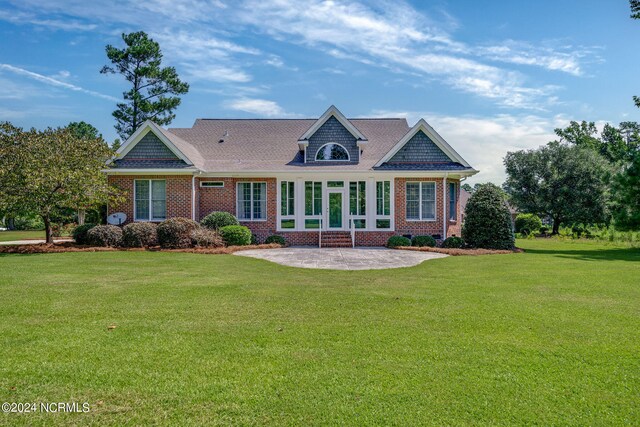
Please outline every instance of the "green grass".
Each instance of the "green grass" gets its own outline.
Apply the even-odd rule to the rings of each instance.
[[[29,230],[27,231],[0,231],[0,242],[3,242],[19,240],[44,239],[45,237],[45,231],[37,231]]]
[[[140,252],[71,253],[38,255],[0,255],[0,402],[91,402],[89,414],[2,414],[0,424],[44,425],[83,424],[118,425],[170,424],[177,425],[534,425],[637,425],[640,419],[640,250],[586,242],[565,242],[550,239],[518,241],[528,252],[520,254],[436,259],[408,269],[352,272],[296,269],[238,256]]]

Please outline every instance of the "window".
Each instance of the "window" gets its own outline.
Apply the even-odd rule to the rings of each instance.
[[[457,220],[457,197],[456,184],[454,183],[449,183],[449,218],[452,222]]]
[[[280,202],[281,228],[284,229],[295,229],[295,220],[293,217],[295,214],[295,182],[291,181],[282,181],[280,189]]]
[[[348,151],[341,145],[333,143],[329,143],[324,145],[317,151],[315,159],[317,161],[349,161],[350,159]]]
[[[366,181],[349,182],[350,206],[350,215],[357,217],[364,217],[366,214]],[[354,227],[358,229],[366,228],[366,218],[354,218]]]
[[[200,187],[203,188],[223,188],[224,186],[224,182],[222,181],[201,181],[200,183]]]
[[[237,185],[237,215],[238,219],[246,221],[261,220],[266,220],[266,183],[262,182],[239,182]]]
[[[135,196],[134,201],[134,216],[136,221],[161,221],[166,219],[166,180],[134,180],[134,187]]]
[[[305,211],[304,213],[306,217],[317,217],[315,218],[305,218],[305,228],[310,229],[315,229],[319,228],[320,220],[316,218],[322,215],[322,182],[305,181]]]
[[[435,182],[408,182],[406,185],[406,216],[407,220],[435,220]]]
[[[376,229],[387,229],[391,228],[390,212],[391,208],[390,181],[376,181]]]

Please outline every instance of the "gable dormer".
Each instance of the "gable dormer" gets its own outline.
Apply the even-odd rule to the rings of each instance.
[[[298,140],[299,147],[304,153],[305,163],[323,164],[332,163],[359,163],[361,151],[368,140],[335,106],[331,106]]]
[[[423,119],[420,119],[394,146],[374,167],[378,169],[402,169],[425,170],[472,170],[470,165]]]

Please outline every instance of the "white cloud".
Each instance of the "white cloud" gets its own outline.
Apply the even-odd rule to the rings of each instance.
[[[33,79],[45,84],[70,90],[84,93],[92,96],[101,98],[116,102],[120,102],[120,100],[114,97],[90,90],[65,82],[21,68],[6,64],[0,63],[0,71],[4,70]]]
[[[275,102],[270,100],[245,97],[227,101],[223,104],[225,108],[245,112],[264,117],[292,117],[296,115],[288,113],[279,105]]]
[[[508,151],[537,148],[555,139],[554,128],[567,126],[570,119],[559,115],[549,118],[533,115],[511,115],[505,114],[486,117],[472,116],[451,116],[428,112],[376,110],[371,114],[375,117],[405,117],[411,126],[421,118],[425,119],[434,129],[480,173],[469,179],[469,183],[484,182],[493,182],[500,185],[505,179],[503,159]]]

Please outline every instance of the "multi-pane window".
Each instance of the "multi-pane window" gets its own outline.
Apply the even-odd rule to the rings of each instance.
[[[291,229],[295,228],[295,219],[293,218],[295,214],[295,183],[292,181],[281,181],[280,194],[281,208],[280,212],[281,216],[281,223],[280,225],[282,229]]]
[[[317,161],[349,161],[349,154],[347,150],[341,145],[333,143],[329,143],[324,145],[317,151],[315,159]]]
[[[391,208],[390,181],[376,181],[376,228],[381,229],[387,229],[391,227],[391,218],[390,220]]]
[[[262,182],[239,182],[237,185],[237,215],[238,219],[247,221],[254,220],[266,220],[266,183]]]
[[[366,216],[366,181],[354,181],[349,183],[350,209],[349,211],[352,216]],[[366,218],[353,218],[355,228],[366,228]]]
[[[310,217],[318,217],[322,215],[322,182],[309,181],[305,181],[305,216]],[[320,225],[320,220],[317,218],[305,218],[305,228],[310,229],[317,229]]]
[[[134,220],[141,221],[160,221],[166,219],[166,180],[135,180],[134,184],[135,188],[134,209]]]
[[[406,187],[406,218],[409,220],[435,220],[435,207],[436,201],[435,186],[435,182],[407,182]]]
[[[448,199],[449,203],[449,219],[453,221],[457,220],[457,191],[455,183],[449,183],[449,195]]]

